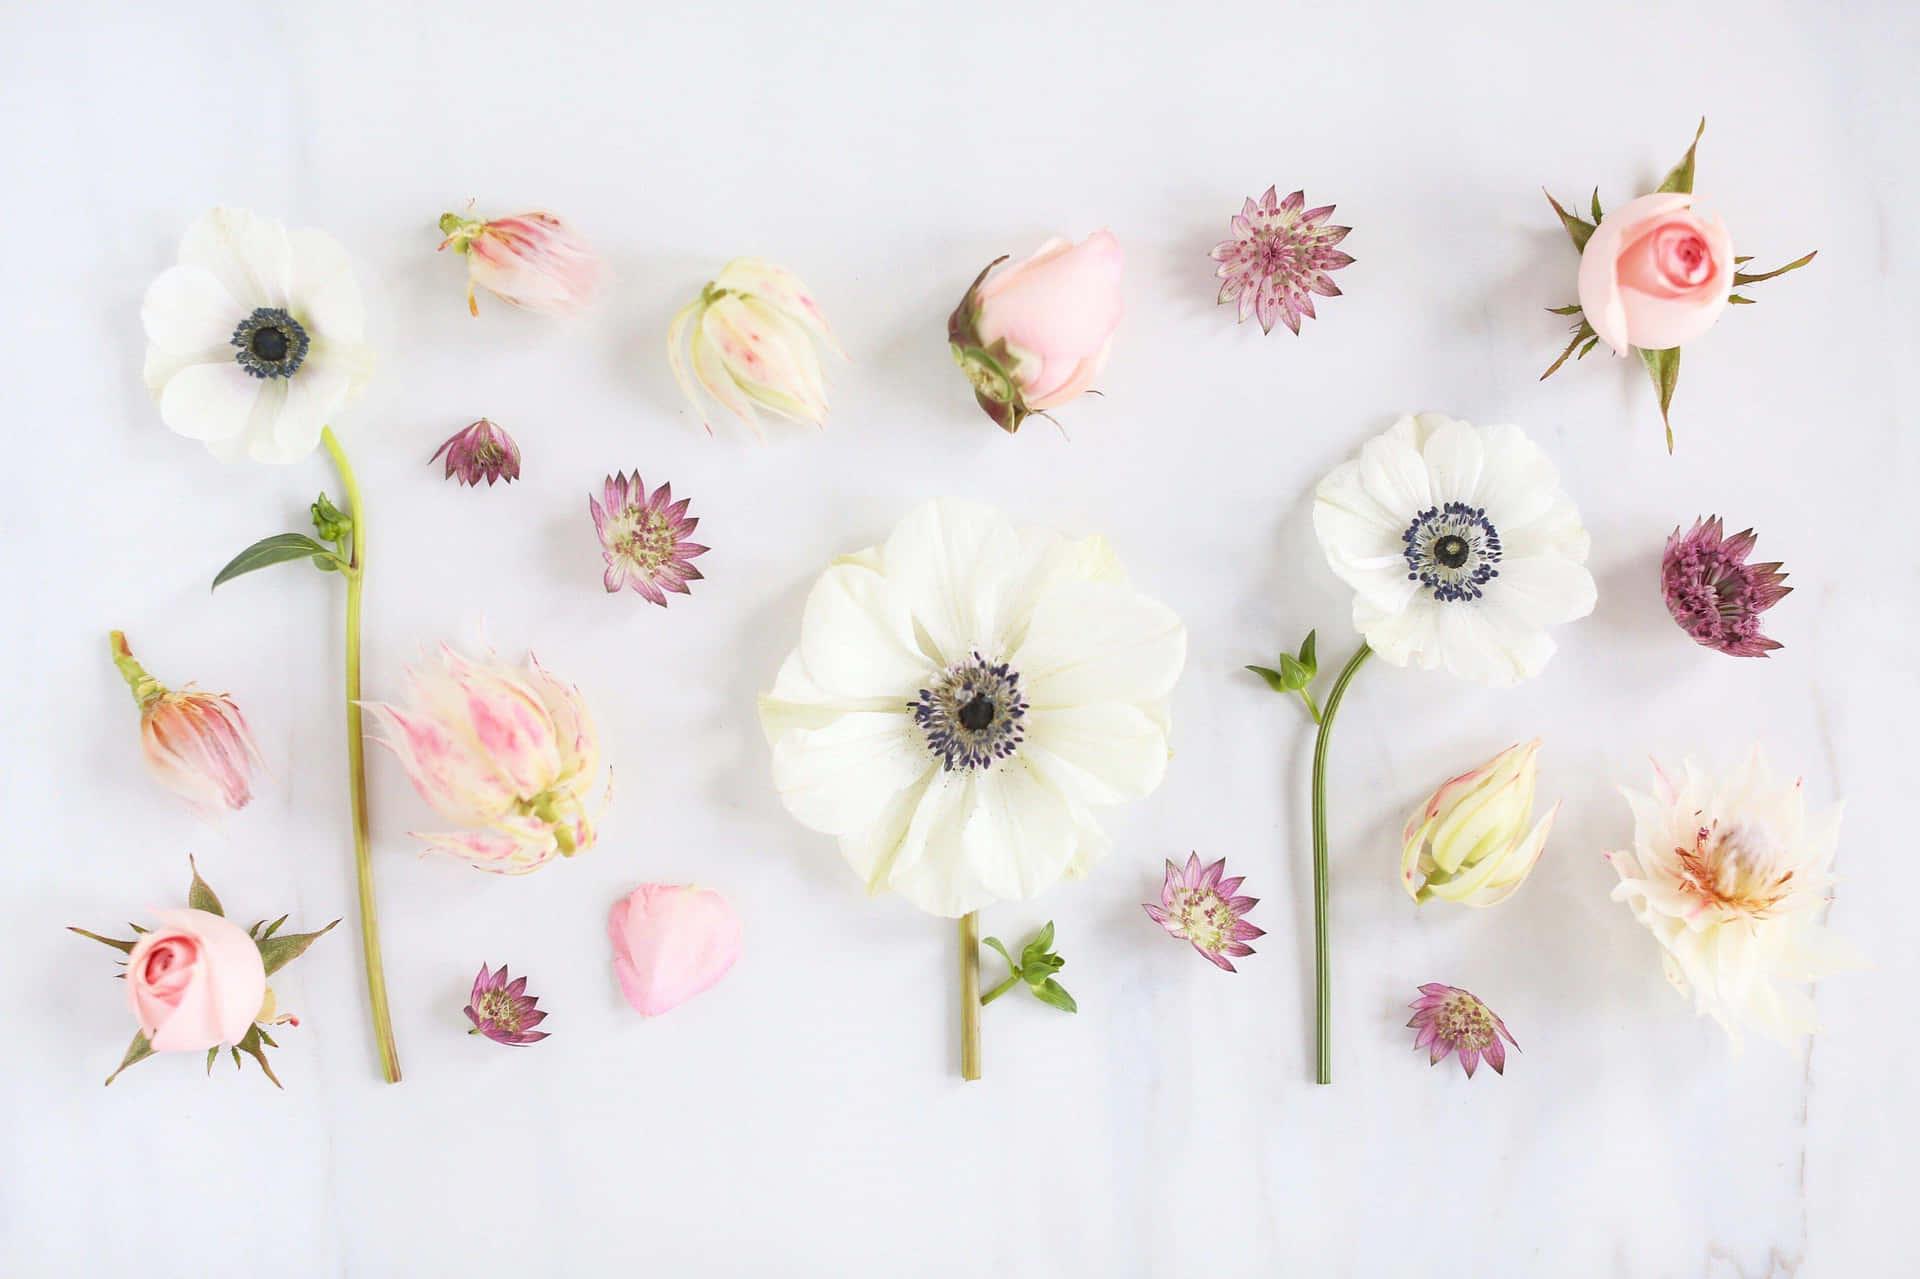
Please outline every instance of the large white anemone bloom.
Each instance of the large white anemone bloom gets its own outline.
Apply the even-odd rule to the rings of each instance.
[[[1664,971],[1675,987],[1727,1031],[1737,1051],[1746,1024],[1785,1042],[1818,1031],[1812,1000],[1800,984],[1864,964],[1858,951],[1821,922],[1833,882],[1831,871],[1840,819],[1839,807],[1809,816],[1800,779],[1777,786],[1757,746],[1743,767],[1720,784],[1690,760],[1677,780],[1658,767],[1651,795],[1622,788],[1636,821],[1632,849],[1606,855],[1621,879],[1611,895],[1626,902],[1661,945]]]
[[[1104,539],[1070,540],[1051,531],[1017,526],[993,507],[942,499],[913,511],[883,544],[833,562],[806,600],[800,642],[759,704],[780,796],[803,825],[837,837],[848,861],[874,892],[895,890],[926,911],[955,918],[995,901],[1028,899],[1065,875],[1083,875],[1109,848],[1093,810],[1149,794],[1161,781],[1169,757],[1167,698],[1185,662],[1186,630],[1170,609],[1133,589]]]
[[[240,209],[216,208],[193,225],[182,240],[179,262],[150,285],[141,312],[149,343],[143,376],[168,428],[204,443],[218,457],[292,463],[311,453],[333,416],[361,390],[371,371],[361,295],[345,250],[332,237],[313,229],[289,231],[278,222]]]
[[[1356,591],[1352,621],[1372,648],[1392,664],[1436,668],[1490,686],[1508,686],[1538,674],[1556,649],[1545,627],[1585,617],[1595,604],[1595,583],[1585,566],[1589,537],[1550,460],[1515,426],[1478,427],[1432,412],[1406,417],[1362,447],[1359,457],[1337,466],[1317,487],[1312,518],[1318,539],[1333,571]]]

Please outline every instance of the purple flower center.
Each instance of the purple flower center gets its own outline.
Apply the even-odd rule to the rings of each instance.
[[[930,682],[908,706],[923,733],[929,750],[942,759],[943,770],[985,768],[1013,754],[1024,738],[1023,717],[1028,707],[1019,690],[1019,675],[1004,663],[990,663],[977,651],[970,659],[956,664]]]
[[[1426,585],[1436,600],[1447,602],[1481,598],[1484,585],[1496,576],[1503,553],[1499,534],[1487,518],[1484,509],[1456,501],[1420,512],[1403,533],[1404,555],[1409,568],[1408,578]]]

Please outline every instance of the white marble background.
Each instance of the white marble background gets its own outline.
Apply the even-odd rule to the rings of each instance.
[[[1876,1276],[1909,1274],[1919,874],[1912,835],[1915,577],[1915,9],[1906,3],[881,5],[824,1],[724,5],[18,4],[0,14],[4,269],[6,707],[0,1231],[7,1275],[1157,1275]],[[224,466],[160,426],[140,384],[139,298],[190,220],[219,201],[330,229],[355,254],[383,321],[383,373],[341,428],[372,503],[368,689],[388,695],[417,644],[479,635],[541,656],[590,691],[620,785],[599,848],[526,880],[416,857],[404,832],[426,814],[389,759],[372,761],[378,871],[405,1084],[378,1082],[351,922],[276,984],[304,1021],[276,1057],[287,1091],[181,1058],[147,1062],[102,1090],[130,1032],[109,953],[68,935],[175,902],[192,853],[237,914],[353,915],[339,714],[339,583],[286,569],[207,593],[210,573],[253,537],[301,525],[326,465]],[[828,841],[796,828],[774,799],[752,703],[796,633],[804,585],[831,554],[874,541],[918,498],[975,495],[1068,530],[1102,530],[1193,633],[1165,787],[1111,821],[1117,851],[1092,879],[986,917],[1004,935],[1057,919],[1077,1018],[1014,997],[987,1010],[985,1081],[957,1079],[952,926],[863,893]],[[1334,751],[1337,1084],[1311,1085],[1306,725],[1240,670],[1318,625],[1330,663],[1352,646],[1345,595],[1318,560],[1304,508],[1314,478],[1409,407],[1525,424],[1558,459],[1592,530],[1600,603],[1539,681],[1501,694],[1375,665],[1354,689]],[[1756,737],[1821,800],[1848,800],[1834,920],[1877,964],[1818,988],[1826,1035],[1791,1052],[1758,1040],[1739,1058],[1671,992],[1599,855],[1630,831],[1616,784],[1643,780],[1648,753],[1735,762]],[[1540,191],[1625,199],[1675,159],[1705,112],[1698,191],[1764,265],[1821,252],[1688,350],[1671,458],[1641,371],[1596,357],[1545,382],[1575,261]],[[1130,313],[1099,398],[1006,439],[977,415],[943,345],[943,317],[985,260],[1108,224],[1127,246]],[[705,439],[676,398],[661,349],[667,317],[728,256],[769,255],[812,282],[851,349],[825,435]],[[1407,807],[1449,770],[1544,734],[1542,793],[1567,805],[1539,872],[1499,910],[1413,909],[1395,885],[1393,834]],[[261,730],[276,779],[222,835],[194,822],[140,772],[133,710],[104,650],[118,625],[162,678],[232,690]],[[1208,250],[1243,197],[1274,183],[1337,204],[1358,261],[1304,338],[1266,337],[1213,305]],[[598,317],[570,327],[463,301],[459,264],[434,254],[436,216],[473,198],[492,212],[546,203],[580,222],[607,252],[618,282]],[[716,991],[651,1024],[621,1003],[602,931],[607,905],[644,879],[699,879],[738,903],[748,953]],[[1709,511],[1755,526],[1798,590],[1772,616],[1784,653],[1743,663],[1693,647],[1664,616],[1654,566],[1667,532]],[[709,580],[667,612],[603,594],[585,494],[608,470],[633,467],[695,499]],[[1238,977],[1218,973],[1143,918],[1163,857],[1196,849],[1247,874],[1269,936]],[[1402,1005],[1428,979],[1485,994],[1525,1046],[1504,1078],[1430,1068],[1411,1049]],[[528,972],[552,1014],[547,1043],[512,1051],[469,1038],[459,1007],[481,960]],[[509,490],[457,490],[425,465],[445,434],[486,413],[523,443],[527,476]]]

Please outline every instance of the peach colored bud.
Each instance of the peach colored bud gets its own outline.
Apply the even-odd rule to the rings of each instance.
[[[597,736],[578,689],[550,674],[531,657],[522,669],[495,660],[473,661],[443,646],[438,661],[410,670],[406,706],[367,702],[363,709],[404,768],[421,797],[443,817],[472,829],[441,833],[414,833],[430,845],[491,872],[523,873],[591,846],[596,834],[584,803],[598,773]]]
[[[484,288],[511,305],[544,314],[559,315],[575,312],[591,299],[599,287],[601,262],[582,237],[568,224],[554,214],[536,211],[493,220],[466,219],[450,212],[439,220],[446,237],[440,248],[452,248],[466,256],[469,273],[468,301],[471,314],[478,315],[475,286]]]
[[[237,811],[250,802],[252,770],[262,759],[241,711],[228,695],[194,692],[190,686],[177,692],[162,687],[134,658],[122,631],[109,634],[114,659],[140,707],[143,758],[150,772],[163,786],[181,796],[197,814],[210,819],[225,811]]]
[[[742,924],[730,905],[715,892],[688,885],[646,884],[613,906],[608,923],[616,974],[628,1002],[644,1016],[658,1016],[714,986],[737,961],[741,948]]]

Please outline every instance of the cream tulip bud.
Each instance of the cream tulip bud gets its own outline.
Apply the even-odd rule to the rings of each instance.
[[[1559,804],[1529,830],[1536,778],[1536,756],[1543,742],[1539,738],[1507,749],[1483,765],[1447,780],[1409,817],[1403,832],[1403,887],[1417,903],[1438,898],[1471,906],[1489,906],[1504,900],[1516,890],[1539,859]]]

